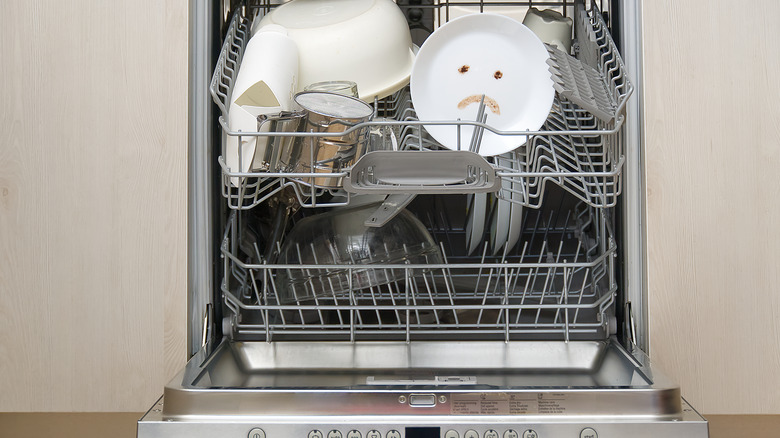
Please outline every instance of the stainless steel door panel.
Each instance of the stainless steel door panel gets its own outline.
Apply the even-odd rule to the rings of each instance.
[[[491,416],[487,417],[465,416],[460,417],[446,416],[421,417],[417,416],[309,416],[305,415],[286,417],[275,416],[246,418],[225,416],[219,417],[190,419],[182,421],[165,421],[162,416],[163,403],[162,399],[139,421],[138,434],[147,438],[270,438],[287,437],[314,438],[319,430],[321,438],[334,437],[357,437],[349,431],[358,431],[361,438],[375,436],[379,438],[407,438],[407,427],[427,428],[425,437],[452,438],[467,438],[467,431],[475,431],[478,438],[491,438],[493,432],[502,438],[558,437],[565,438],[658,438],[706,438],[708,434],[707,421],[682,399],[682,417],[673,421],[663,421],[647,418],[560,416],[549,418],[530,416]],[[368,435],[373,431],[379,434]]]
[[[369,415],[460,416],[478,413],[486,415],[589,416],[627,416],[662,419],[679,419],[682,414],[679,388],[653,369],[641,353],[638,360],[615,342],[474,342],[394,343],[390,342],[234,343],[224,341],[209,358],[204,352],[195,356],[184,370],[165,389],[166,405],[162,415],[167,419],[213,418],[217,416],[250,417],[269,415]],[[412,396],[420,394],[434,398],[432,404],[421,409],[412,402]]]

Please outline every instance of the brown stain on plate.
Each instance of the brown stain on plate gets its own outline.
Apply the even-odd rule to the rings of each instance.
[[[470,67],[469,65],[464,65],[458,69],[459,73],[463,74],[469,71]]]
[[[497,70],[494,74],[494,78],[497,79],[497,80],[502,78],[503,77],[503,73],[499,70]]]
[[[460,101],[457,105],[458,109],[462,110],[474,103],[480,104],[478,103],[482,100],[482,95],[472,95],[467,97]],[[500,115],[500,107],[498,103],[492,98],[488,96],[485,96],[484,101],[486,106],[496,115]]]

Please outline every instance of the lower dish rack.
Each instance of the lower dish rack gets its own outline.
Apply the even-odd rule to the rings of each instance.
[[[402,264],[284,265],[257,263],[262,257],[238,242],[244,219],[238,211],[231,216],[221,248],[224,259],[225,278],[222,287],[225,304],[230,313],[224,328],[236,340],[366,340],[495,339],[541,339],[546,340],[603,339],[616,332],[613,305],[617,288],[615,273],[616,244],[605,213],[581,203],[567,208],[563,203],[556,209],[526,210],[521,241],[510,254],[490,255],[487,241],[477,256],[467,256],[464,248],[465,230],[454,214],[448,214],[447,207],[425,200],[418,205],[431,205],[430,210],[411,205],[441,249],[442,264]],[[291,273],[311,279],[305,287],[325,290],[321,295],[290,302],[282,298],[278,279]],[[367,272],[387,281],[361,288],[359,278]],[[353,283],[334,286],[332,278],[321,273],[343,271],[342,284],[354,278]],[[452,205],[462,207],[461,199],[456,197]]]

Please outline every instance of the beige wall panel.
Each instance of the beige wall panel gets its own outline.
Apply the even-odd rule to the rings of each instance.
[[[160,394],[164,384],[186,360],[186,217],[187,1],[42,1],[4,1],[0,21],[0,237],[0,411],[144,411]]]
[[[704,413],[780,413],[780,180],[780,21],[780,2],[772,0],[739,2],[720,0],[672,1],[643,1],[645,87],[648,268],[651,357],[682,385],[683,393]]]
[[[0,411],[143,411],[174,372],[184,364],[186,343],[186,126],[187,12],[186,1],[14,1],[4,3],[0,24],[0,252]],[[651,355],[681,385],[685,394],[705,413],[780,413],[780,230],[780,106],[776,102],[780,92],[780,3],[771,0],[747,2],[735,8],[733,1],[644,1],[645,83]]]

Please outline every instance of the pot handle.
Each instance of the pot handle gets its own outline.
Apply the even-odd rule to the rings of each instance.
[[[348,176],[344,181],[344,189],[350,193],[421,194],[479,193],[494,192],[500,189],[500,182],[493,167],[480,155],[466,151],[374,151],[363,156],[351,168]]]
[[[278,113],[268,114],[262,114],[257,117],[258,132],[261,132],[264,125],[270,122],[270,131],[274,133],[279,123],[295,121],[303,118],[307,114],[303,111],[282,111]]]

